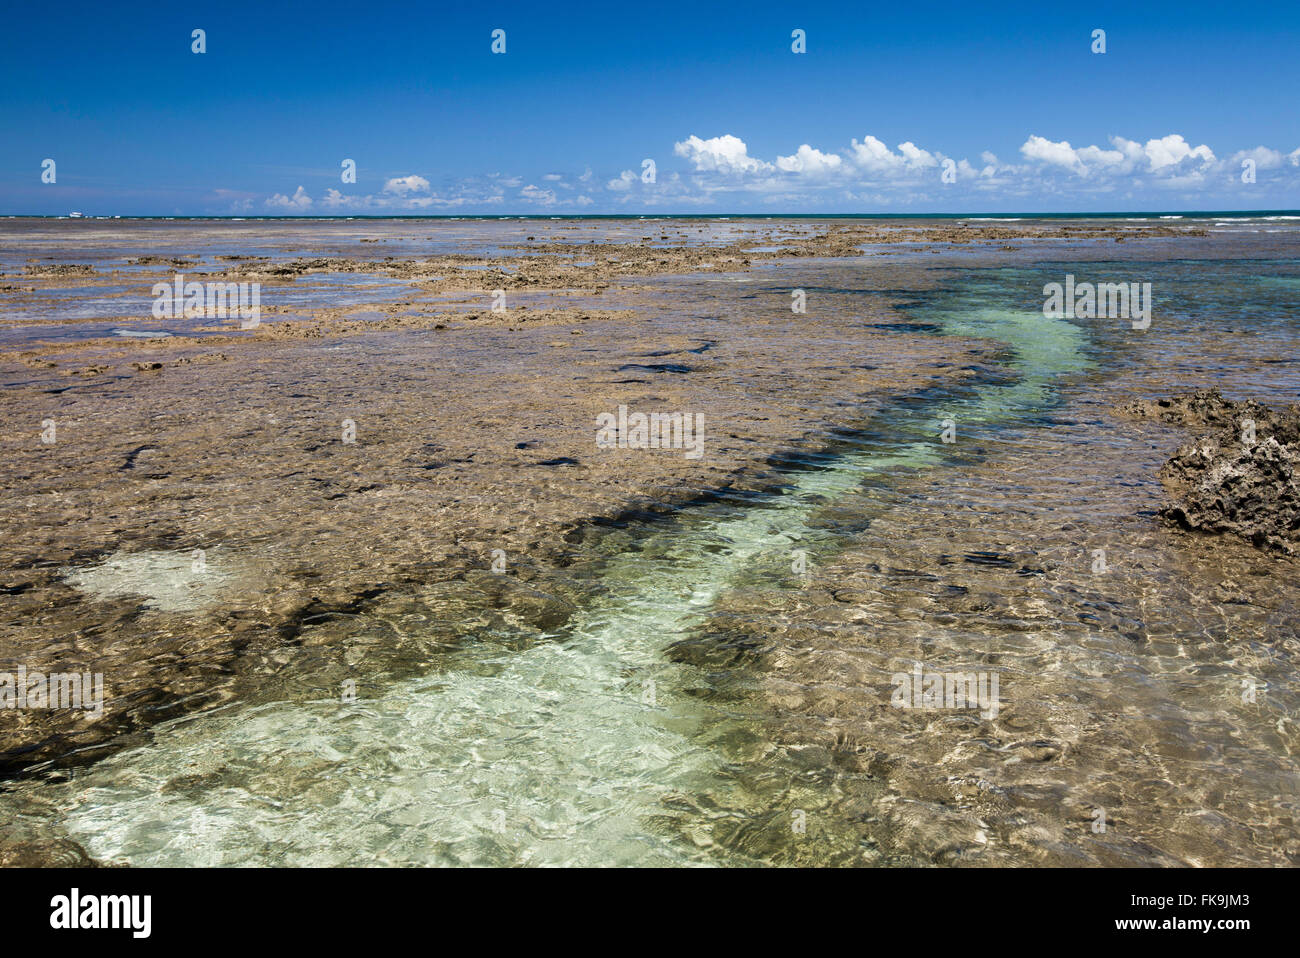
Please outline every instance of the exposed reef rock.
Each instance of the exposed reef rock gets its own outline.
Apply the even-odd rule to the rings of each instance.
[[[1300,544],[1300,484],[1297,480],[1297,465],[1300,461],[1300,403],[1276,411],[1252,401],[1235,401],[1224,398],[1216,389],[1171,399],[1127,404],[1121,411],[1136,418],[1153,419],[1198,430],[1198,439],[1181,447],[1160,471],[1160,479],[1173,501],[1162,509],[1162,516],[1190,530],[1238,535],[1258,546],[1294,554]]]

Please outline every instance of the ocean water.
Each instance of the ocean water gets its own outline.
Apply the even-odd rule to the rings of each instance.
[[[147,742],[85,767],[19,783],[0,796],[0,814],[30,830],[69,837],[102,860],[143,865],[971,864],[1283,864],[1294,852],[1299,702],[1293,689],[1297,605],[1295,565],[1229,543],[1221,548],[1163,528],[1153,515],[1160,495],[1153,475],[1176,436],[1113,416],[1116,403],[1214,384],[1230,395],[1280,402],[1300,398],[1300,313],[1293,297],[1300,260],[1069,261],[943,269],[937,288],[915,294],[905,317],[936,335],[1001,343],[1006,369],[850,418],[827,436],[825,453],[792,459],[779,495],[710,498],[663,520],[608,530],[581,542],[581,560],[551,573],[556,589],[587,597],[559,627],[474,632],[420,676],[365,690],[354,703],[318,694],[229,706],[157,726]],[[1045,319],[1042,286],[1071,272],[1080,280],[1153,283],[1152,328],[1136,332],[1127,321]],[[961,709],[918,712],[893,707],[891,677],[916,667],[997,673],[1003,702],[994,719]],[[757,281],[829,290],[852,309],[857,266],[822,262],[776,266]],[[1268,692],[1249,704],[1238,695],[1243,679]]]
[[[1300,259],[1259,257],[1113,260],[1095,249],[1080,260],[1014,252],[1004,266],[964,254],[945,257],[904,309],[904,328],[1000,344],[1006,369],[854,414],[828,431],[823,452],[790,457],[780,494],[709,497],[666,518],[588,533],[576,547],[577,561],[548,572],[553,593],[585,598],[554,628],[468,628],[422,674],[344,695],[300,692],[189,715],[152,729],[147,741],[85,767],[32,776],[0,792],[0,818],[47,841],[69,838],[103,861],[137,864],[1280,864],[1295,861],[1300,703],[1294,684],[1299,618],[1294,561],[1166,530],[1154,514],[1161,498],[1155,475],[1179,435],[1114,415],[1118,403],[1216,385],[1231,396],[1283,403],[1300,399]],[[1069,274],[1081,282],[1152,282],[1153,324],[1044,317],[1043,286]],[[996,717],[967,709],[917,711],[894,707],[892,679],[914,668],[997,674],[1001,698]],[[862,295],[862,265],[828,261],[771,265],[746,275],[746,284],[815,289],[851,313]],[[185,607],[187,555],[150,554],[130,565],[136,592]],[[451,623],[475,598],[422,598],[425,620]],[[89,592],[113,584],[91,570],[68,580]],[[719,290],[737,277],[705,278]],[[419,631],[420,614],[399,627]]]

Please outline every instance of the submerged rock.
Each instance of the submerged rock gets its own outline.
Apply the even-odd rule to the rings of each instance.
[[[1184,528],[1207,532],[1235,534],[1261,547],[1294,554],[1300,544],[1300,481],[1296,478],[1300,457],[1300,403],[1276,411],[1252,401],[1235,401],[1224,398],[1216,389],[1172,399],[1127,404],[1120,410],[1126,414],[1191,427],[1204,427],[1196,440],[1181,447],[1160,471],[1160,480],[1173,501],[1162,509],[1160,514]]]

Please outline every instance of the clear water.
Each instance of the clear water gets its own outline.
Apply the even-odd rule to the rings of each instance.
[[[677,795],[713,794],[726,779],[723,752],[711,745],[754,717],[729,714],[692,696],[692,668],[665,660],[664,650],[699,627],[721,593],[742,583],[789,589],[794,553],[827,554],[836,534],[817,518],[825,507],[871,478],[935,466],[949,454],[940,439],[941,420],[951,417],[966,431],[1041,411],[1053,403],[1060,382],[1089,368],[1083,329],[1036,313],[962,303],[959,310],[939,315],[945,334],[996,340],[1013,349],[1014,380],[892,412],[888,439],[876,439],[794,475],[786,494],[756,505],[722,503],[683,516],[606,561],[600,573],[601,596],[571,618],[565,629],[521,650],[509,641],[475,641],[453,657],[446,669],[349,704],[332,701],[280,702],[184,719],[155,730],[153,744],[105,759],[66,784],[48,784],[45,799],[60,806],[65,830],[97,857],[140,865],[225,864],[672,864],[699,861],[741,863],[748,859],[691,839],[690,828],[652,827]],[[750,796],[712,799],[742,815]]]
[[[951,272],[945,287],[910,310],[939,334],[1005,343],[1010,376],[900,401],[842,434],[834,452],[793,461],[783,494],[760,498],[720,497],[656,524],[606,533],[583,566],[555,572],[582,581],[589,597],[562,626],[545,632],[474,631],[422,676],[361,690],[355,704],[322,695],[232,706],[157,726],[150,743],[0,795],[1,813],[15,823],[53,822],[98,858],[140,865],[959,863],[1230,863],[1284,861],[1294,844],[1300,704],[1291,688],[1300,614],[1290,567],[1243,547],[1202,550],[1152,521],[1162,431],[1116,424],[1104,411],[1121,400],[1219,384],[1231,395],[1294,401],[1300,378],[1293,363],[1300,321],[1291,293],[1298,265],[1293,261],[1064,264]],[[1009,705],[994,728],[955,715],[907,715],[888,709],[888,674],[919,660],[999,671]],[[1068,273],[1157,284],[1153,328],[1139,335],[1122,322],[1045,320],[1040,287]],[[832,264],[805,283],[853,297],[849,274]],[[1105,545],[1116,571],[1102,579],[1088,572],[1091,547]],[[1269,691],[1259,704],[1242,705],[1236,691],[1246,675]],[[1112,819],[1108,835],[1090,832],[1092,810],[1104,805]],[[1251,601],[1217,598],[1216,588],[1240,580]],[[939,442],[944,419],[956,424],[958,443]],[[801,552],[816,570],[803,577],[791,565]],[[791,828],[806,813],[807,835]]]

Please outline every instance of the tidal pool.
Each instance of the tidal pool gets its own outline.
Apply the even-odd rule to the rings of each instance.
[[[1037,306],[1055,268],[951,271],[943,288],[909,306],[910,318],[936,335],[989,340],[1006,346],[1006,372],[976,375],[964,386],[907,397],[838,431],[822,454],[792,457],[779,494],[711,497],[663,521],[611,530],[591,541],[584,563],[553,571],[556,579],[580,579],[586,599],[559,624],[524,636],[504,629],[469,636],[427,673],[381,686],[226,707],[154,727],[149,743],[47,779],[20,782],[0,796],[2,814],[30,828],[52,824],[98,859],[139,865],[638,864],[1282,863],[1293,853],[1296,731],[1294,566],[1231,544],[1218,551],[1162,528],[1152,515],[1162,433],[1152,427],[1119,428],[1106,411],[1113,402],[1197,382],[1207,369],[1268,401],[1296,392],[1296,372],[1280,366],[1257,384],[1261,359],[1298,339],[1286,283],[1243,281],[1239,264],[1141,264],[1159,291],[1152,329],[1045,318]],[[890,675],[917,666],[995,671],[1006,704],[993,718],[968,710],[909,712],[890,705]],[[842,267],[824,267],[820,286],[854,296]],[[1270,691],[1264,703],[1237,700],[1242,678]],[[1266,279],[1292,267],[1272,262],[1251,273]],[[1138,267],[1102,263],[1108,280]],[[1245,296],[1267,315],[1229,306]]]

